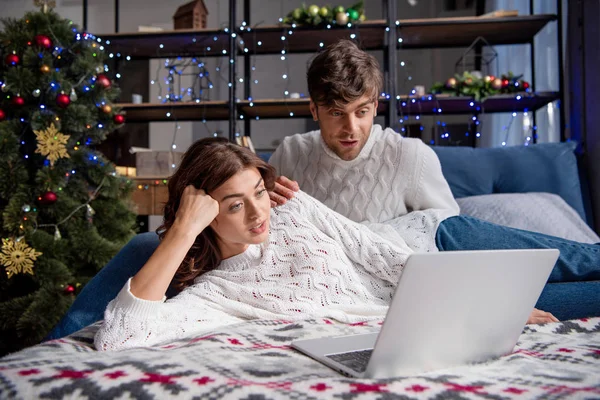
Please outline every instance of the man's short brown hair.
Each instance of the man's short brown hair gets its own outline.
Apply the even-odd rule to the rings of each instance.
[[[366,95],[372,97],[375,102],[383,86],[383,80],[379,65],[376,58],[362,50],[353,42],[349,40],[341,40],[330,45],[313,59],[307,71],[307,78],[309,94],[315,104],[329,106],[342,106],[358,99]]]

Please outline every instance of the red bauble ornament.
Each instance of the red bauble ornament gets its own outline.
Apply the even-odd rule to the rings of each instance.
[[[42,205],[50,205],[54,204],[57,200],[58,199],[56,194],[55,193],[51,191],[47,191],[42,195],[38,197],[38,202]]]
[[[113,120],[116,124],[123,124],[125,122],[125,118],[124,115],[119,114],[115,114],[117,115],[114,115]]]
[[[1,109],[0,110],[0,121],[3,121],[4,120],[6,116],[5,112]]]
[[[71,101],[68,95],[61,93],[56,97],[56,101],[57,105],[61,108],[65,108],[68,107]]]
[[[23,106],[25,103],[25,101],[23,97],[19,96],[16,96],[12,98],[12,105],[19,107]]]
[[[96,83],[105,89],[110,87],[111,86],[111,82],[109,78],[105,75],[103,74],[99,74],[96,79]]]
[[[529,89],[530,85],[528,82],[524,81],[522,85],[524,89],[527,89],[525,90]]]
[[[67,294],[73,294],[75,291],[75,287],[72,285],[67,285],[64,290],[64,293]]]
[[[507,79],[503,79],[502,82],[502,88],[504,88],[508,87],[509,83],[509,80]]]
[[[9,54],[5,57],[5,61],[6,65],[10,66],[14,66],[20,63],[20,58],[18,55],[14,54]]]
[[[35,35],[34,40],[37,46],[42,48],[49,49],[52,47],[52,43],[51,39],[47,36],[43,35]]]

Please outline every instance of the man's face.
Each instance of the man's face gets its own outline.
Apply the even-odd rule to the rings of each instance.
[[[337,155],[342,159],[348,161],[356,158],[366,143],[371,131],[378,104],[377,100],[374,101],[371,96],[366,95],[340,108],[335,106],[332,107],[317,105],[311,101],[310,107],[313,118],[319,122],[322,137],[327,146]]]

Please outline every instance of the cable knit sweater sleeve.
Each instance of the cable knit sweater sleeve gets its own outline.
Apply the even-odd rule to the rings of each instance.
[[[447,181],[443,175],[440,162],[434,151],[428,146],[420,141],[415,141],[421,159],[420,162],[421,168],[414,182],[415,186],[413,190],[414,196],[412,199],[407,199],[407,208],[411,211],[415,211],[433,209],[448,210],[451,215],[458,215],[460,211],[458,203],[454,199]]]
[[[104,322],[94,338],[95,347],[100,351],[119,350],[129,348],[151,346],[183,338],[192,333],[197,334],[199,325],[208,330],[221,326],[242,321],[243,320],[210,307],[207,302],[196,295],[192,287],[188,287],[175,297],[166,301],[150,301],[137,298],[130,292],[130,278],[116,298],[109,303],[104,315]]]
[[[317,200],[301,191],[295,195],[296,201],[289,201],[285,206],[287,212],[306,215],[311,223],[320,231],[324,233],[342,246],[347,257],[373,275],[394,285],[397,283],[408,256],[413,252],[400,237],[393,243],[370,230],[367,226],[354,222],[330,209]],[[294,220],[291,224],[296,224]]]

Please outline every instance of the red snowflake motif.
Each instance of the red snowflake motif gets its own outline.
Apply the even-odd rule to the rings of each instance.
[[[142,382],[156,383],[167,384],[172,384],[177,383],[173,380],[179,377],[177,376],[165,375],[150,373],[145,372],[146,378],[142,379],[139,380]]]
[[[237,339],[228,339],[229,342],[233,345],[244,345]]]
[[[39,374],[41,371],[37,369],[31,369],[27,370],[23,370],[18,372],[19,375],[24,376],[34,375],[35,374]]]
[[[504,392],[513,394],[517,394],[518,395],[523,393],[527,391],[528,390],[526,390],[515,388],[510,387],[510,388],[505,389]]]
[[[406,390],[411,391],[413,391],[419,393],[425,391],[429,389],[429,387],[426,387],[416,384],[406,388]]]
[[[466,392],[480,394],[486,394],[486,392],[482,392],[479,390],[483,389],[483,386],[463,385],[452,383],[445,383],[445,385],[450,386],[448,390],[455,391]]]
[[[561,348],[557,350],[560,352],[562,352],[571,353],[575,351],[575,350],[565,348]]]
[[[588,322],[589,319],[587,318],[581,318],[580,321],[584,322]]]
[[[333,324],[332,321],[331,321],[327,319],[323,319],[323,321],[327,324]]]
[[[200,385],[205,385],[209,383],[214,382],[215,380],[207,376],[203,376],[203,377],[196,379],[193,380],[193,382],[195,382]]]
[[[311,386],[310,389],[320,392],[333,388],[324,383],[318,383],[318,384]]]
[[[380,393],[384,392],[388,392],[388,390],[384,387],[388,385],[386,384],[366,384],[356,383],[352,383],[349,385],[353,387],[354,388],[350,391],[353,393],[364,392],[376,392]]]
[[[89,370],[81,371],[67,370],[63,370],[59,374],[54,376],[54,378],[60,378],[79,379],[84,378],[89,374],[93,372],[94,371]]]
[[[104,376],[110,379],[117,379],[121,377],[127,376],[127,374],[123,371],[119,371],[121,370],[109,373],[106,373]]]
[[[351,326],[366,326],[368,325],[367,321],[360,321],[362,322],[358,322],[349,324]]]

